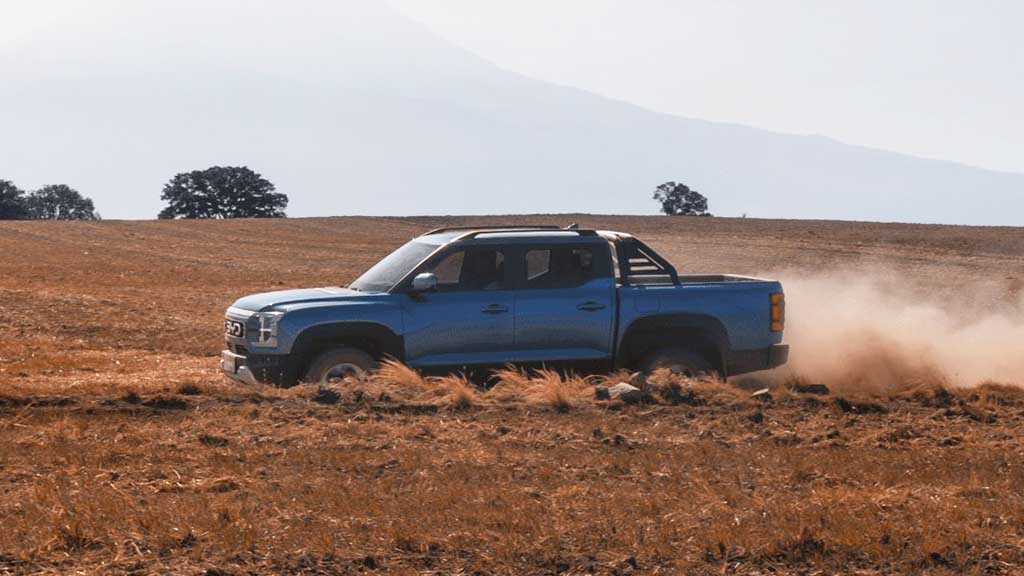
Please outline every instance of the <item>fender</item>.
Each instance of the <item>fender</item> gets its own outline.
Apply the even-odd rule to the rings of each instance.
[[[367,321],[342,321],[315,325],[303,330],[296,338],[292,348],[292,353],[303,358],[307,361],[325,349],[335,346],[352,346],[363,350],[378,360],[386,356],[392,357],[400,361],[404,360],[404,338],[383,324]]]
[[[640,317],[632,321],[622,333],[617,346],[616,367],[634,366],[650,350],[657,346],[676,343],[692,347],[706,357],[709,362],[724,375],[727,371],[727,360],[731,347],[728,331],[719,319],[709,315],[689,313],[665,313]]]

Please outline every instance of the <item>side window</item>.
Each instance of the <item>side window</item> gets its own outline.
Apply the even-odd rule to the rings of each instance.
[[[595,254],[593,247],[571,246],[554,247],[530,249],[525,254],[526,270],[526,288],[540,288],[547,289],[570,288],[581,285],[593,279],[608,275]]]
[[[437,278],[438,284],[438,289],[442,289],[446,287],[450,288],[458,285],[465,254],[465,251],[460,250],[449,255],[436,264],[430,272],[433,272]]]
[[[471,248],[451,253],[423,271],[435,273],[438,281],[437,290],[442,291],[504,290],[506,283],[504,254],[500,249],[482,248]]]
[[[526,253],[526,276],[528,282],[539,278],[550,271],[550,260],[551,250],[545,249],[543,250],[531,250]]]

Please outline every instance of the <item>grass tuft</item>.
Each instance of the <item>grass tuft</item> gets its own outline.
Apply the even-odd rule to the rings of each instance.
[[[478,395],[476,388],[468,380],[464,374],[453,375],[428,378],[427,383],[432,389],[432,394],[435,398],[439,398],[458,409],[466,409],[476,404]]]
[[[382,362],[375,375],[376,379],[380,381],[385,382],[392,387],[417,392],[421,392],[428,387],[426,381],[419,372],[396,360],[392,359],[388,359]]]
[[[527,391],[526,398],[536,404],[549,406],[561,412],[565,412],[582,403],[593,398],[593,385],[586,379],[571,374],[563,378],[559,373],[548,370],[539,370],[531,381],[532,385]]]

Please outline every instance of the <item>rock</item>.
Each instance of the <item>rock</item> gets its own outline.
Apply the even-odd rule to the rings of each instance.
[[[826,395],[830,393],[830,389],[824,384],[795,384],[792,388],[795,392],[816,395]]]
[[[608,387],[598,386],[595,389],[595,398],[598,400],[608,400],[611,398]]]
[[[647,384],[646,376],[642,371],[638,371],[631,374],[628,380],[628,383],[641,389],[644,389]]]
[[[668,402],[674,405],[683,404],[698,406],[706,404],[704,399],[699,396],[690,385],[683,386],[675,382],[671,382],[657,390],[659,395]]]
[[[888,409],[880,404],[870,401],[861,401],[842,398],[835,398],[833,403],[846,413],[865,414],[883,414],[888,412]]]
[[[643,395],[642,391],[637,387],[625,382],[620,382],[620,383],[610,387],[607,390],[611,399],[618,399],[628,403],[634,403],[642,401]]]
[[[949,436],[942,439],[939,443],[939,445],[944,447],[955,446],[959,445],[963,442],[963,438],[959,436]]]
[[[213,447],[223,447],[229,445],[229,439],[220,436],[209,434],[201,434],[198,438],[200,443],[206,446]]]
[[[769,388],[763,388],[752,393],[751,397],[764,402],[771,402],[772,398]]]
[[[659,396],[671,404],[678,404],[683,403],[685,398],[684,396],[682,387],[676,382],[671,382],[666,385],[661,387],[656,390]]]
[[[601,443],[608,445],[621,446],[626,445],[628,448],[628,441],[623,435],[619,434],[614,434],[613,436],[604,438]]]
[[[320,387],[315,395],[310,399],[314,402],[329,405],[337,404],[340,400],[340,395],[335,391],[325,387]]]
[[[946,567],[952,566],[952,562],[939,552],[931,552],[929,555],[929,559],[936,565]]]

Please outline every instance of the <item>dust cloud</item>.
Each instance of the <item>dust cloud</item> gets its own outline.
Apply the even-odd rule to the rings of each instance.
[[[1024,386],[1024,296],[1019,279],[1008,278],[1001,282],[968,282],[952,276],[947,282],[915,285],[897,270],[874,269],[821,274],[782,272],[773,275],[784,283],[787,306],[786,342],[791,346],[789,365],[780,371],[780,375],[828,385],[835,390],[879,393],[921,384],[940,384],[946,386],[969,386],[990,382]]]

